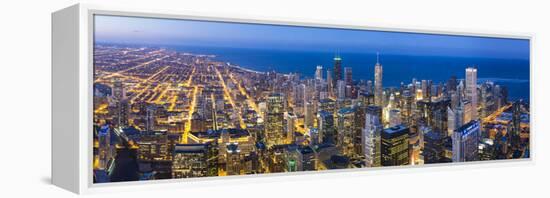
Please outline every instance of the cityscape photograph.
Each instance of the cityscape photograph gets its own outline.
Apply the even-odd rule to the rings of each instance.
[[[435,164],[458,164],[472,162],[530,159],[530,41],[526,39],[329,28],[174,19],[95,15],[93,33],[93,162],[93,183],[100,183],[295,172],[321,172],[333,169],[374,169],[378,167],[408,167]]]

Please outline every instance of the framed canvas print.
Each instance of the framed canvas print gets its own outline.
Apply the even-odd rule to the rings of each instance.
[[[530,110],[531,106],[531,36],[404,29],[286,21],[230,18],[162,12],[108,9],[91,6],[76,5],[53,14],[53,122],[53,183],[74,192],[85,192],[121,184],[150,184],[162,181],[179,182],[226,178],[300,174],[473,164],[492,162],[529,162],[532,158]]]

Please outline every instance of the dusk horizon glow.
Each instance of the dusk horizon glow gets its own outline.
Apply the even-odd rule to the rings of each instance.
[[[99,43],[137,44],[145,45],[150,44],[172,46],[180,45],[185,46],[224,47],[262,49],[295,50],[356,53],[361,52],[371,53],[383,50],[386,54],[415,55],[425,55],[514,59],[529,60],[529,39],[515,39],[431,34],[345,29],[310,27],[220,22],[174,19],[110,16],[96,15],[95,20],[95,41]]]

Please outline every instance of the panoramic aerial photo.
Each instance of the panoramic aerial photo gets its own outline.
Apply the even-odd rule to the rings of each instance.
[[[91,163],[94,183],[152,180],[312,171],[320,172],[332,169],[376,169],[400,166],[408,167],[435,164],[462,164],[470,162],[530,159],[530,44],[528,39],[381,31],[173,19],[94,15],[93,72],[93,159]]]

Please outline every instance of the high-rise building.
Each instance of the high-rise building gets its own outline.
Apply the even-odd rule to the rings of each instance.
[[[356,110],[355,108],[342,108],[337,112],[338,119],[337,126],[338,130],[337,131],[338,135],[337,140],[337,145],[343,155],[350,157],[355,154],[354,143],[355,138],[356,134]]]
[[[285,133],[283,123],[284,125],[284,96],[280,93],[271,93],[267,98],[267,107],[265,123],[265,136],[264,141],[265,140],[268,147],[275,145],[285,144]]]
[[[475,111],[473,105],[471,101],[467,100],[465,100],[462,105],[463,109],[463,123],[467,123],[475,119],[471,116],[473,116],[473,113],[471,112]]]
[[[511,144],[511,148],[515,151],[518,151],[517,153],[520,153],[519,150],[521,142],[521,116],[522,112],[521,111],[521,100],[517,101],[512,104],[512,121],[511,134],[509,135]],[[519,158],[519,156],[514,155],[513,158]]]
[[[335,112],[336,107],[336,103],[333,99],[327,98],[325,99],[321,99],[319,102],[318,107],[319,111],[324,110],[322,111],[326,111],[332,114],[336,113]]]
[[[479,120],[473,120],[468,123],[462,126],[455,131],[452,136],[452,161],[457,162],[476,161],[479,159],[478,152],[478,143],[480,139],[480,124]]]
[[[454,110],[450,107],[448,107],[447,110],[447,120],[448,126],[446,134],[446,136],[451,136],[454,131],[455,130],[459,127],[460,127],[462,123],[458,123],[461,122],[461,118],[459,118],[455,107],[455,110]]]
[[[352,72],[352,68],[350,67],[344,67],[344,79],[346,83],[346,85],[353,85]]]
[[[401,113],[399,109],[393,109],[389,110],[389,127],[391,127],[396,126],[401,124]]]
[[[382,110],[379,106],[369,105],[366,110],[366,118],[365,125],[363,129],[362,141],[363,147],[363,152],[365,156],[366,167],[376,167],[381,165],[381,133],[383,129],[382,121],[381,116],[382,118]]]
[[[428,85],[428,81],[426,80],[422,80],[421,83],[422,95],[423,93],[422,98],[425,100],[429,99],[429,89],[430,89]]]
[[[474,120],[478,118],[478,114],[477,110],[478,104],[477,80],[477,69],[473,67],[469,67],[467,68],[466,69],[466,79],[465,77],[466,85],[465,94],[466,98],[470,101],[472,107],[472,111],[470,112],[471,116],[469,117]]]
[[[381,136],[381,162],[382,166],[394,166],[407,165],[410,163],[409,150],[409,129],[403,125],[399,125],[394,127],[383,129]]]
[[[363,93],[359,94],[359,96],[358,98],[362,104],[362,105],[366,106],[371,105],[375,105],[374,98],[374,94],[373,94],[369,92],[370,93]]]
[[[122,127],[126,127],[128,126],[128,122],[130,109],[130,105],[128,99],[120,99],[118,103],[118,113],[117,117],[118,121],[118,126]]]
[[[195,112],[192,114],[191,121],[191,131],[194,132],[202,132],[206,131],[206,119],[202,115],[197,112]]]
[[[416,105],[415,101],[415,97],[413,93],[412,94],[410,90],[404,90],[401,99],[401,118],[402,116],[401,122],[407,126],[412,126],[413,124],[414,114]]]
[[[294,87],[294,91],[293,98],[295,109],[294,113],[296,113],[299,115],[303,115],[305,110],[305,104],[307,96],[307,88],[305,84],[304,83],[300,83]]]
[[[496,99],[494,96],[494,83],[490,82],[486,82],[481,85],[480,90],[481,88],[481,95],[480,99],[479,104],[481,110],[480,114],[481,118],[484,118],[488,116],[493,113],[496,109],[495,103]]]
[[[286,131],[286,138],[287,144],[291,144],[294,142],[295,124],[297,117],[295,114],[291,113],[287,113],[286,118],[286,123],[285,127]]]
[[[327,80],[326,78],[327,86],[327,90],[330,97],[334,97],[334,86],[335,86],[333,78],[332,73],[331,71],[327,69],[327,75],[326,73]]]
[[[443,134],[431,131],[428,131],[430,132],[424,134],[424,147],[422,153],[424,159],[424,163],[427,164],[450,162],[450,159],[445,158],[445,138],[446,138]]]
[[[353,99],[357,97],[355,96],[354,95],[354,89],[352,85],[346,85],[345,88],[345,97],[348,98],[353,98]]]
[[[382,82],[383,76],[382,78],[383,72],[383,68],[381,64],[379,62],[379,57],[377,52],[377,62],[375,65],[375,70],[374,75],[375,83],[374,81],[375,87],[375,91],[374,89],[375,95],[375,104],[378,106],[384,106],[384,102],[383,87]]]
[[[447,91],[456,91],[457,85],[457,80],[456,76],[452,75],[454,76],[451,76],[449,80],[447,82]]]
[[[172,157],[169,151],[167,131],[147,131],[145,132],[141,132],[140,138],[137,143],[139,147],[138,150],[138,160],[147,162],[168,160]]]
[[[335,132],[334,119],[333,113],[324,110],[320,110],[318,113],[317,118],[318,124],[317,124],[320,136],[322,136],[322,143],[336,143],[335,140],[336,136]]]
[[[346,95],[346,85],[344,81],[342,80],[338,80],[337,83],[337,95],[338,99],[345,99]]]
[[[342,60],[340,56],[338,55],[337,54],[334,58],[334,75],[332,81],[333,79],[333,85],[337,85],[338,80],[342,80],[342,69],[341,62]]]
[[[309,140],[310,138],[309,144],[312,146],[320,144],[322,141],[322,135],[317,128],[309,128],[307,132],[308,136],[309,134]]]
[[[151,131],[155,130],[156,120],[155,121],[156,117],[155,115],[156,113],[156,107],[154,106],[147,106],[146,109],[146,127],[145,127],[147,131]]]
[[[521,105],[520,101],[517,101],[512,104],[512,131],[513,135],[515,135],[519,136],[521,132]]]
[[[374,96],[373,89],[373,84],[372,80],[368,80],[366,84],[366,92],[370,94],[373,94]]]
[[[208,176],[208,163],[207,165],[208,157],[208,144],[176,144],[174,150],[173,154],[172,173],[172,178],[178,178],[201,177]]]
[[[478,150],[479,154],[479,160],[483,161],[488,160],[492,160],[496,159],[496,152],[494,141],[493,139],[485,138],[484,138],[480,141]]]
[[[227,175],[239,175],[241,174],[241,170],[243,170],[242,161],[241,150],[238,143],[227,143],[226,146],[226,151],[225,155],[226,163],[226,167]]]
[[[314,123],[314,118],[315,114],[314,107],[313,103],[309,102],[306,102],[305,107],[304,124],[305,127],[308,128],[312,128]]]
[[[316,67],[315,78],[317,80],[323,80],[323,66],[319,65]]]
[[[113,80],[112,96],[118,100],[121,100],[126,98],[126,95],[124,87],[122,82],[120,78],[116,77]]]
[[[305,171],[312,171],[317,169],[317,165],[316,161],[315,152],[311,147],[307,146],[306,146],[298,149],[298,152],[299,166],[298,170]]]
[[[450,100],[446,98],[439,98],[432,100],[428,100],[418,101],[417,104],[418,111],[421,113],[419,117],[423,119],[428,125],[432,127],[434,131],[446,134],[448,129],[448,115],[447,108],[450,104]]]
[[[110,141],[111,139],[110,132],[111,134],[109,125],[104,125],[99,128],[98,133],[98,138],[99,146],[98,148],[99,166],[98,168],[102,170],[106,170],[108,165],[108,162],[111,160],[112,156],[111,145]]]

